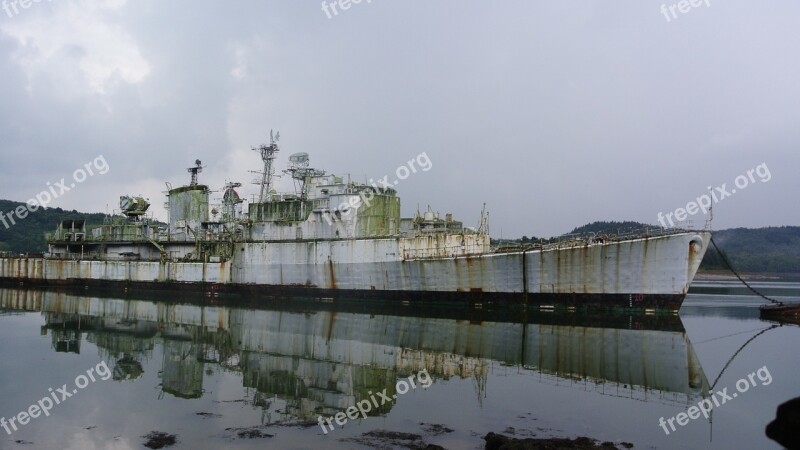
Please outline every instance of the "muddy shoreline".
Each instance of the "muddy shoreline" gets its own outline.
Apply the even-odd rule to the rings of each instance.
[[[739,273],[747,281],[762,281],[785,282],[791,282],[800,281],[800,273]],[[737,277],[728,270],[699,270],[694,279],[696,281],[738,281]]]

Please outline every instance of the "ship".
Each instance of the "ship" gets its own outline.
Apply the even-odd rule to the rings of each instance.
[[[391,183],[359,182],[311,167],[308,153],[293,153],[283,173],[294,181],[294,192],[277,193],[273,180],[280,136],[271,134],[269,142],[253,148],[264,162],[257,181],[259,192],[246,206],[238,191],[242,183],[226,182],[218,206],[210,204],[211,189],[197,180],[203,168],[199,160],[189,169],[190,183],[176,188],[167,183],[167,224],[148,217],[149,201],[141,196],[121,195],[119,213],[109,215],[103,223],[92,227],[83,219],[62,220],[47,237],[47,253],[0,256],[0,282],[13,285],[106,290],[122,293],[200,294],[215,298],[248,298],[285,299],[304,297],[324,300],[387,301],[434,303],[454,301],[480,305],[522,304],[543,310],[630,309],[651,312],[675,312],[679,309],[711,241],[710,227],[700,230],[655,227],[612,235],[586,234],[519,246],[492,246],[485,204],[476,227],[468,227],[448,213],[443,217],[430,209],[402,219],[399,194]]]

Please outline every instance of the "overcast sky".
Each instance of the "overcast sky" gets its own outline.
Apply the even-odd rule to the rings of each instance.
[[[773,1],[713,0],[683,12],[666,2],[645,0],[593,1],[440,1],[374,0],[324,12],[319,0],[249,1],[43,1],[0,11],[0,198],[25,201],[63,178],[69,186],[75,170],[102,155],[110,168],[58,196],[49,205],[91,212],[117,208],[121,194],[141,194],[150,199],[155,216],[164,219],[165,181],[175,186],[189,182],[186,170],[198,158],[206,166],[199,180],[218,191],[227,180],[245,183],[240,192],[249,198],[258,188],[250,183],[262,162],[249,148],[268,141],[270,129],[281,130],[281,149],[276,168],[285,169],[289,154],[307,151],[314,167],[360,179],[396,178],[396,169],[424,151],[433,166],[397,183],[405,216],[428,206],[475,226],[486,202],[493,237],[551,236],[595,220],[633,220],[658,224],[657,214],[671,212],[724,183],[730,193],[737,177],[744,174],[748,185],[716,203],[713,228],[800,225],[800,151],[800,3],[795,0]],[[699,212],[689,218],[700,227],[706,218]],[[750,171],[764,162],[760,174]]]

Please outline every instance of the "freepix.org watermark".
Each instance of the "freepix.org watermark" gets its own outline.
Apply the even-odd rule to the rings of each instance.
[[[771,174],[765,162],[754,168],[747,170],[746,175],[740,175],[735,178],[734,182],[735,188],[728,188],[726,182],[712,190],[711,185],[707,188],[711,194],[705,194],[688,203],[685,208],[677,208],[675,211],[666,213],[659,212],[657,216],[659,222],[664,228],[668,227],[667,220],[669,223],[669,227],[674,227],[673,215],[677,222],[681,222],[687,219],[687,217],[701,212],[705,215],[713,205],[731,196],[737,192],[746,188],[752,183],[757,182],[754,173],[763,184],[771,180]]]
[[[18,425],[21,426],[27,425],[31,419],[35,419],[41,416],[39,415],[50,416],[50,411],[54,406],[62,403],[77,393],[79,389],[84,389],[90,384],[88,383],[97,381],[96,375],[103,381],[107,380],[113,376],[105,361],[102,361],[94,367],[88,369],[85,376],[82,374],[77,376],[74,381],[75,388],[70,391],[66,383],[54,391],[52,387],[48,389],[50,395],[47,395],[37,402],[29,406],[27,410],[21,411],[7,420],[5,417],[0,417],[0,425],[9,435],[18,430]]]
[[[326,419],[321,416],[318,417],[318,422],[325,435],[334,429],[333,421],[341,427],[347,423],[348,419],[353,420],[357,419],[361,415],[364,419],[373,408],[377,409],[381,406],[394,401],[401,395],[406,393],[411,389],[415,389],[417,385],[414,380],[415,377],[423,388],[429,388],[434,381],[424,367],[422,370],[403,379],[398,380],[395,387],[396,394],[389,396],[386,389],[375,394],[371,391],[367,392],[370,398],[359,401],[357,404],[348,408],[344,412],[340,412]]]
[[[12,18],[16,15],[20,14],[20,9],[27,9],[31,7],[35,3],[40,3],[45,0],[3,0],[1,6],[4,11],[5,11],[9,18]],[[52,0],[46,0],[49,2]]]
[[[666,21],[669,23],[673,19],[678,19],[678,12],[681,14],[688,14],[690,11],[703,5],[710,7],[710,0],[681,0],[669,6],[665,4],[661,4],[661,12],[664,16]]]
[[[703,415],[707,420],[713,408],[717,408],[732,400],[737,397],[739,393],[745,393],[752,387],[759,386],[756,382],[756,376],[763,387],[772,383],[772,377],[767,367],[764,366],[755,372],[751,373],[745,378],[738,380],[735,385],[737,392],[729,393],[727,387],[713,394],[710,398],[704,399],[695,406],[689,407],[686,412],[682,412],[666,420],[663,416],[659,418],[658,424],[664,431],[666,435],[670,434],[669,428],[672,432],[676,431],[675,422],[680,426],[684,426],[688,424],[690,420],[696,419]]]
[[[349,10],[351,6],[359,4],[363,1],[366,3],[371,3],[373,0],[334,0],[327,2],[323,0],[321,4],[322,11],[326,14],[327,18],[330,19],[339,14],[337,8],[342,11]]]
[[[40,208],[45,209],[49,203],[77,186],[77,184],[84,182],[87,178],[96,174],[102,175],[108,172],[109,167],[103,155],[100,155],[92,161],[85,163],[83,167],[75,170],[72,175],[72,182],[68,185],[64,178],[54,183],[46,182],[47,189],[42,191],[32,199],[27,200],[26,205],[21,205],[14,209],[8,212],[0,211],[0,222],[7,229],[16,224],[16,220],[21,220],[27,217],[30,212],[34,212]]]
[[[360,192],[359,196],[350,197],[349,202],[344,202],[333,210],[337,217],[333,216],[330,211],[323,213],[322,218],[330,225],[340,216],[347,216],[362,204],[369,208],[376,193],[389,188],[393,188],[419,170],[426,172],[432,169],[432,162],[425,151],[411,159],[405,164],[398,167],[395,171],[395,178],[389,182],[390,175],[386,175],[378,180],[370,179],[368,183],[374,189],[365,189]]]

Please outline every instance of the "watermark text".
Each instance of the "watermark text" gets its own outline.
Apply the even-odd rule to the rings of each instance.
[[[102,175],[108,172],[109,167],[103,155],[100,155],[92,161],[85,163],[84,166],[75,170],[72,175],[72,181],[67,186],[67,181],[63,178],[57,182],[52,183],[46,182],[47,189],[42,191],[24,204],[8,212],[0,211],[0,222],[7,229],[16,224],[17,220],[25,219],[29,213],[37,211],[39,208],[46,209],[48,204],[86,180],[89,176],[93,176],[96,173]]]
[[[334,430],[334,422],[341,427],[345,425],[348,420],[356,420],[360,414],[362,418],[366,418],[368,413],[374,408],[377,409],[381,406],[392,402],[396,400],[398,396],[406,393],[411,389],[415,389],[417,385],[414,380],[414,377],[424,389],[432,386],[433,380],[425,367],[422,370],[405,378],[398,380],[395,386],[396,394],[389,396],[386,389],[374,394],[369,390],[369,398],[359,401],[356,405],[348,407],[345,411],[339,412],[333,416],[326,419],[321,416],[318,417],[318,422],[324,434]]]
[[[362,0],[333,0],[329,2],[323,0],[321,3],[322,10],[326,15],[328,19],[331,19],[339,14],[338,10],[345,11],[350,9],[354,5],[360,4]],[[368,4],[372,2],[372,0],[363,0]]]
[[[3,0],[1,6],[8,16],[10,18],[20,14],[20,9],[27,9],[31,7],[33,3],[39,3],[44,0]],[[49,2],[52,0],[46,0]]]
[[[0,417],[0,426],[10,435],[21,426],[27,425],[31,419],[35,419],[41,416],[39,415],[50,416],[50,411],[54,406],[62,403],[77,393],[79,389],[83,389],[89,385],[90,381],[93,382],[97,381],[96,375],[103,381],[107,380],[113,376],[105,361],[102,361],[94,367],[87,370],[86,375],[81,374],[76,377],[74,381],[75,388],[70,391],[67,384],[55,390],[52,387],[48,389],[49,394],[25,410],[21,411],[7,420],[5,417]]]
[[[752,387],[757,387],[756,376],[761,383],[761,387],[772,383],[772,377],[767,367],[764,366],[755,372],[751,373],[745,378],[738,380],[735,385],[737,392],[728,393],[727,387],[712,394],[710,398],[703,399],[695,406],[689,407],[686,412],[680,412],[677,415],[665,420],[663,416],[659,418],[658,425],[662,428],[666,435],[677,430],[675,423],[680,426],[684,426],[688,424],[690,420],[698,419],[702,414],[707,420],[713,408],[717,408],[732,400],[737,397],[739,393],[745,393]]]
[[[771,180],[771,173],[765,162],[761,164],[752,169],[747,170],[746,175],[740,175],[735,178],[734,183],[735,187],[729,189],[726,182],[716,188],[708,187],[710,194],[705,194],[688,203],[685,208],[681,207],[672,212],[665,213],[659,211],[657,218],[660,224],[667,229],[669,221],[669,227],[674,227],[673,215],[676,222],[681,222],[687,219],[687,217],[701,212],[705,215],[713,205],[736,193],[737,189],[742,190],[746,188],[752,183],[757,182],[754,173],[763,184]]]
[[[692,10],[699,7],[704,4],[708,7],[710,7],[710,0],[681,0],[676,3],[669,6],[665,4],[661,4],[661,12],[664,16],[668,24],[671,20],[679,18],[678,13],[682,14],[686,14]]]
[[[369,207],[376,194],[392,189],[402,181],[421,170],[422,172],[426,172],[432,169],[432,162],[425,151],[408,161],[406,164],[398,166],[395,172],[395,178],[391,181],[389,180],[390,176],[386,175],[378,180],[370,179],[366,188],[362,189],[358,196],[352,196],[333,210],[336,217],[329,211],[323,212],[322,217],[330,226],[338,217],[347,216],[362,205]]]

